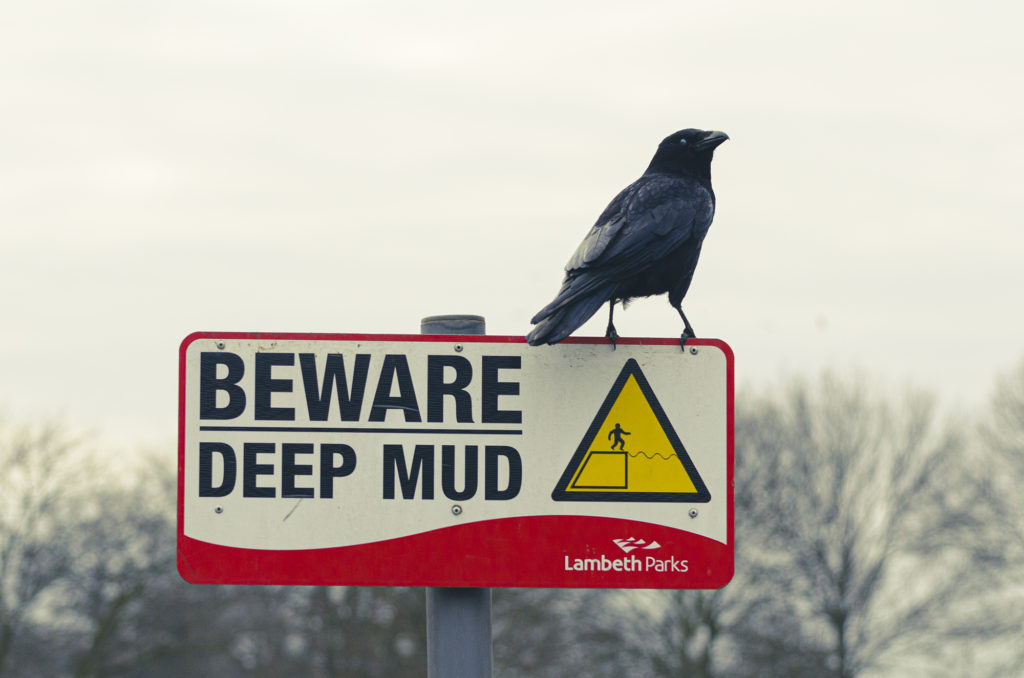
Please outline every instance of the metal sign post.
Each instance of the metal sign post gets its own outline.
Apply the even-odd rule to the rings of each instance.
[[[486,588],[427,587],[426,594],[428,678],[490,678],[492,674],[491,617],[491,590]],[[427,317],[421,320],[421,334],[436,334],[485,335],[484,317],[472,315],[444,315]]]

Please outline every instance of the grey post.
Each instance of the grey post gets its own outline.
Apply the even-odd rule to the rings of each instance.
[[[492,674],[491,617],[491,589],[485,588],[429,587],[426,591],[428,678],[490,678]],[[485,319],[480,315],[438,315],[421,319],[421,334],[456,334],[485,335]]]

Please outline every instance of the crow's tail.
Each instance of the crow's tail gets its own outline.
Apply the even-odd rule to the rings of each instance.
[[[560,342],[592,317],[609,297],[614,286],[609,285],[590,290],[584,295],[575,295],[564,298],[562,294],[533,317],[531,321],[535,326],[527,336],[527,340],[530,345],[553,344]]]

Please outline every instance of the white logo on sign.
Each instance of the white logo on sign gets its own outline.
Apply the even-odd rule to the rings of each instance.
[[[636,549],[649,550],[661,548],[661,545],[655,541],[648,543],[641,539],[631,537],[626,539],[616,539],[612,541],[627,554]]]

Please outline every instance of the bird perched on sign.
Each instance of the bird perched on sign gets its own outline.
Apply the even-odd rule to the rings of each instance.
[[[602,213],[569,260],[562,286],[555,299],[530,319],[535,326],[526,338],[531,345],[558,343],[587,321],[605,302],[609,302],[609,318],[606,335],[614,347],[618,336],[613,323],[614,305],[636,298],[668,293],[669,302],[685,323],[681,346],[695,334],[680,306],[690,285],[705,236],[715,214],[715,197],[711,184],[710,167],[714,150],[729,138],[725,133],[690,128],[676,132],[662,141],[643,175],[617,195]]]

